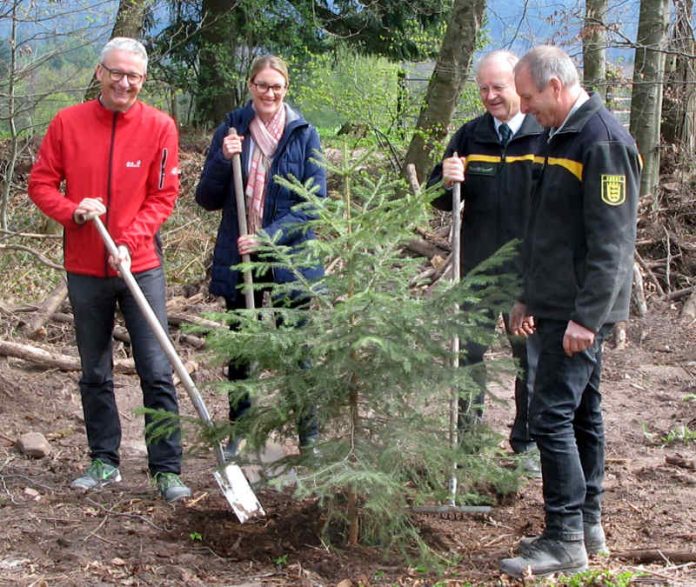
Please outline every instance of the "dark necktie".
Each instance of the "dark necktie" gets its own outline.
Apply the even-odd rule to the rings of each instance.
[[[504,148],[510,139],[512,132],[510,128],[506,123],[501,123],[498,130],[500,137],[500,143]]]

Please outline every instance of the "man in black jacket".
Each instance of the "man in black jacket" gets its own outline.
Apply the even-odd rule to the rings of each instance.
[[[530,427],[541,454],[546,525],[542,536],[521,540],[518,557],[501,560],[501,571],[519,578],[529,571],[534,575],[580,572],[587,567],[587,555],[606,552],[606,543],[601,521],[601,499],[604,470],[604,436],[599,389],[603,339],[615,322],[628,318],[639,189],[640,159],[634,140],[603,105],[599,95],[590,96],[580,87],[577,70],[568,55],[556,47],[540,46],[527,53],[515,67],[515,80],[523,111],[532,114],[549,131],[540,179],[533,196],[524,245],[524,291],[511,316],[511,329],[524,334],[536,329],[541,347],[530,411]]]
[[[478,64],[476,75],[481,100],[486,110],[484,114],[466,123],[455,133],[446,150],[443,162],[435,167],[429,180],[429,186],[443,180],[445,193],[434,201],[435,207],[451,211],[452,201],[451,190],[453,182],[462,182],[463,213],[461,259],[462,275],[466,273],[491,256],[502,246],[512,240],[522,238],[533,181],[534,157],[540,147],[543,130],[533,118],[520,112],[520,100],[515,90],[513,70],[518,58],[508,51],[495,51],[483,57]],[[511,446],[516,453],[524,453],[536,447],[528,432],[527,352],[524,338],[514,335],[507,329],[513,356],[519,361],[520,371],[515,383],[516,415],[510,437]],[[459,431],[482,418],[487,376],[483,358],[488,346],[468,340],[465,348],[466,354],[461,366],[469,368],[479,390],[471,402],[463,398],[459,402]],[[528,473],[539,476],[538,458],[531,456],[522,460]],[[515,259],[497,271],[520,273],[520,259]],[[508,316],[504,315],[504,322],[508,328]],[[490,315],[492,323],[497,317]]]

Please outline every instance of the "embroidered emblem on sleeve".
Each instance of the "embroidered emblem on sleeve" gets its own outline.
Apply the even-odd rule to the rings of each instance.
[[[613,206],[617,206],[623,204],[626,199],[626,175],[609,175],[603,174],[601,177],[601,198],[604,203]]]

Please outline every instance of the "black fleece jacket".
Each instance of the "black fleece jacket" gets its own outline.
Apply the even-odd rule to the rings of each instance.
[[[529,313],[538,318],[572,320],[595,332],[605,324],[627,319],[629,309],[641,164],[635,141],[604,106],[599,96],[594,94],[571,117],[563,128],[547,141],[538,183],[532,198],[530,216],[524,243],[524,293],[522,297]]]

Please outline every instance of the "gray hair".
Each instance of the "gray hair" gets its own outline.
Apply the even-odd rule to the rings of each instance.
[[[579,84],[579,75],[575,65],[567,53],[557,47],[548,45],[541,45],[532,49],[521,58],[515,67],[515,72],[528,68],[532,80],[539,91],[543,90],[552,78],[557,78],[564,87],[572,87]]]
[[[519,60],[519,59],[515,54],[510,51],[500,49],[502,50],[495,50],[484,55],[477,63],[475,69],[475,78],[478,79],[480,70],[486,63],[497,60],[507,61],[512,68],[514,68]]]
[[[144,64],[145,72],[147,71],[148,59],[147,51],[142,43],[134,39],[126,37],[115,37],[107,42],[103,48],[100,55],[100,62],[103,62],[108,54],[113,51],[118,50],[129,52],[138,56],[143,60]]]

